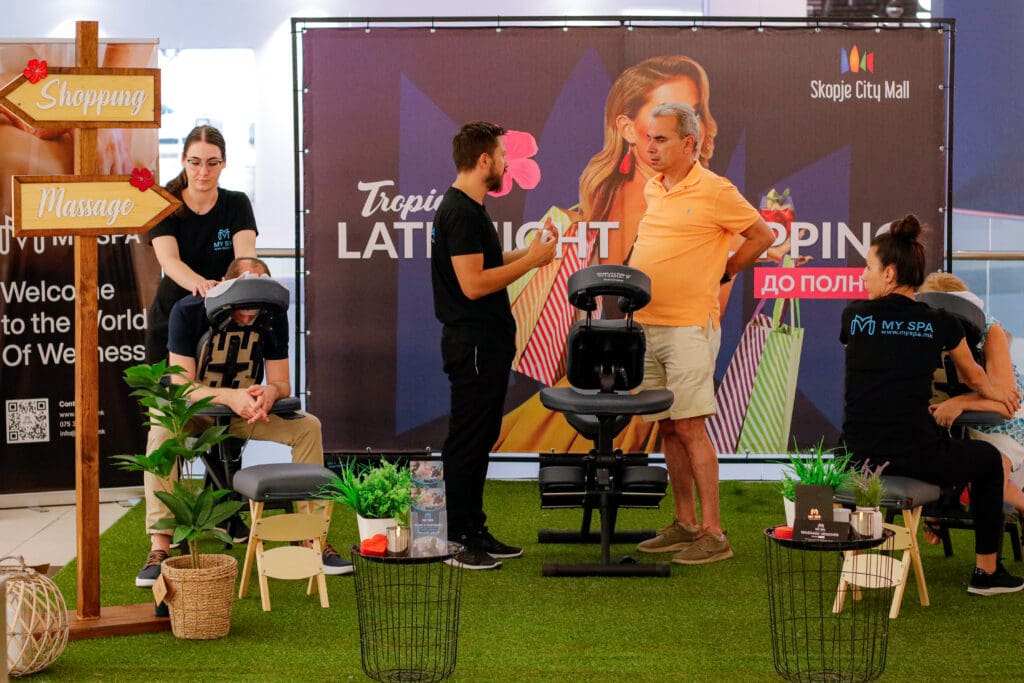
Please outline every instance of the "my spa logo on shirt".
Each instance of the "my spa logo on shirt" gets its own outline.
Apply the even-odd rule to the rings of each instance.
[[[214,250],[217,251],[228,250],[233,249],[233,243],[230,228],[222,228],[218,230],[217,237],[213,245]]]
[[[934,329],[930,321],[904,320],[884,320],[877,321],[873,315],[855,315],[851,321],[849,333],[851,337],[861,333],[869,336],[873,336],[877,333],[881,336],[905,336],[931,339],[934,335]]]

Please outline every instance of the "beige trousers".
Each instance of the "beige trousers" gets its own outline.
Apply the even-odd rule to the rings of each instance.
[[[293,462],[310,463],[322,465],[324,460],[320,420],[314,416],[300,411],[301,418],[287,419],[271,414],[268,422],[258,422],[251,425],[240,417],[232,418],[228,433],[239,438],[280,443],[291,447]],[[146,512],[146,529],[149,534],[173,535],[173,530],[154,531],[150,528],[159,520],[171,516],[170,512],[154,493],[158,491],[173,492],[173,482],[177,481],[179,474],[176,466],[170,477],[165,479],[148,472],[144,473]],[[149,455],[169,437],[169,432],[162,427],[152,427],[149,432],[146,451]],[[194,433],[198,433],[213,423],[212,418],[199,417],[189,424]]]

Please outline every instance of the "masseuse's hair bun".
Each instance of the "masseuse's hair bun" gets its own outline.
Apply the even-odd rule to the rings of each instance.
[[[901,241],[912,242],[916,240],[922,231],[922,227],[916,216],[912,214],[907,215],[891,223],[889,230],[893,237]]]

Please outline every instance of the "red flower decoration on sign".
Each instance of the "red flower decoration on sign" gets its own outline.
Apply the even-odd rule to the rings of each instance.
[[[47,64],[46,60],[33,59],[29,60],[26,67],[23,71],[24,76],[28,79],[30,83],[35,84],[42,79],[47,77],[48,73]]]
[[[144,192],[155,184],[151,171],[147,168],[133,168],[131,175],[130,184]]]

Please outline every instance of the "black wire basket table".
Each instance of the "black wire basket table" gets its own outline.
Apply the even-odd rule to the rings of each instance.
[[[456,665],[462,576],[461,570],[445,563],[460,547],[449,543],[449,554],[421,557],[387,555],[383,557],[362,556],[356,547],[351,548],[360,637],[362,667],[367,676],[378,681],[441,681],[451,676]]]
[[[782,678],[792,681],[829,681],[854,682],[874,680],[884,673],[889,633],[889,611],[897,581],[893,576],[891,557],[870,550],[883,544],[893,533],[887,530],[882,538],[844,541],[813,541],[776,538],[773,527],[764,530],[772,649],[775,669]]]

